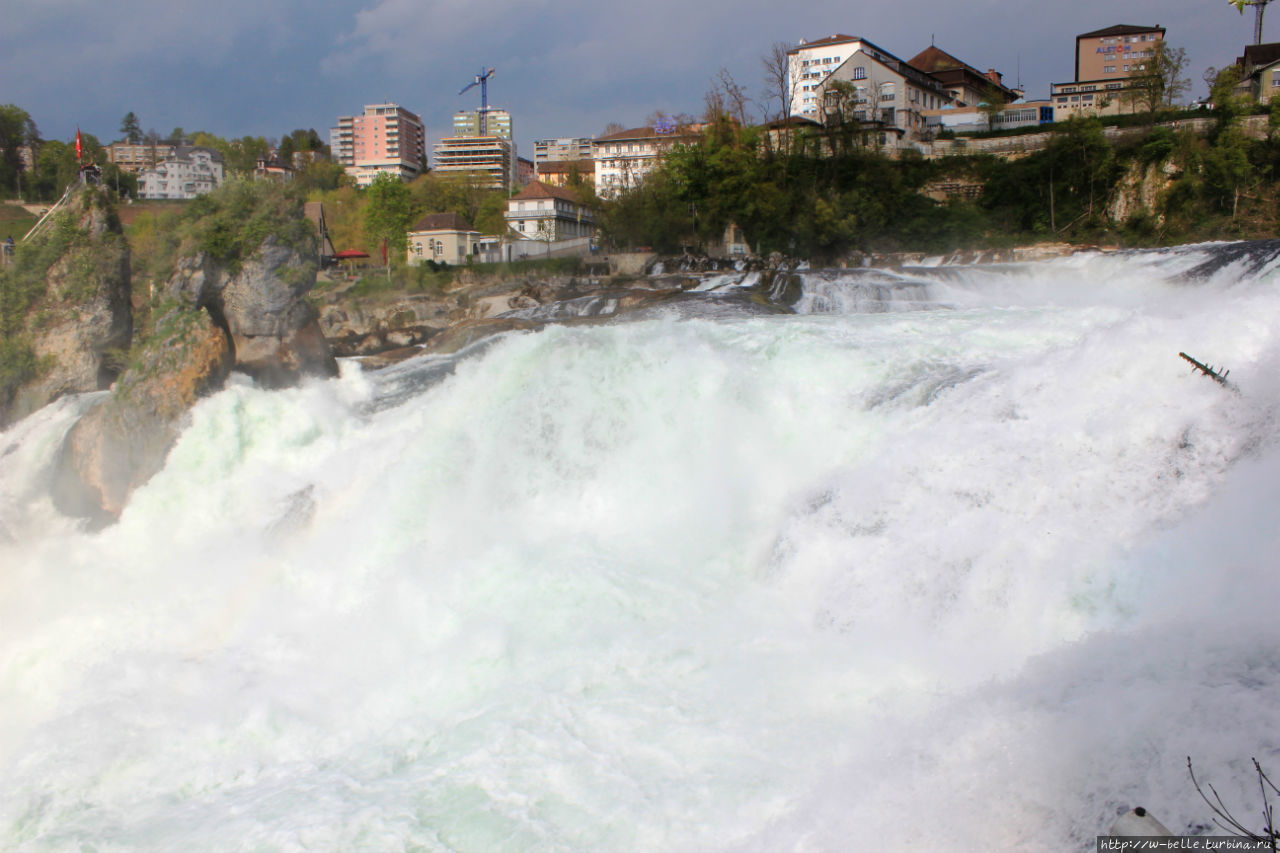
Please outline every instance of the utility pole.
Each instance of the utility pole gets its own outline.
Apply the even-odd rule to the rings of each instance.
[[[1243,16],[1245,6],[1251,6],[1255,7],[1255,20],[1253,44],[1261,44],[1263,37],[1263,22],[1265,7],[1271,0],[1229,0],[1240,12]]]

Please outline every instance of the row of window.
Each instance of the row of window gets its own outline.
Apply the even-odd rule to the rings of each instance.
[[[1136,43],[1152,41],[1156,41],[1159,37],[1154,33],[1149,33],[1136,36],[1112,37],[1108,37],[1100,39],[1101,44],[1115,44]]]
[[[801,64],[802,67],[808,67],[811,65],[817,65],[840,64],[842,57],[837,56],[835,57],[828,57],[819,59],[803,60]]]

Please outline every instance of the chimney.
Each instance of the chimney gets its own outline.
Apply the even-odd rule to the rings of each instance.
[[[984,76],[990,81],[998,85],[1002,85],[1002,74],[993,69],[988,69]]]

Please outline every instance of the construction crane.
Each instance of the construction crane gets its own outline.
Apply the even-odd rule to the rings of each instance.
[[[475,77],[473,82],[462,89],[459,94],[463,94],[478,85],[481,87],[481,108],[479,114],[479,136],[487,136],[487,114],[489,110],[487,98],[487,81],[495,72],[495,68],[491,67],[486,70],[482,69],[481,73]]]
[[[1255,16],[1254,37],[1253,44],[1262,44],[1263,32],[1262,34],[1264,10],[1266,6],[1271,0],[1229,0],[1240,12],[1243,16],[1245,6],[1253,6],[1256,10]]]

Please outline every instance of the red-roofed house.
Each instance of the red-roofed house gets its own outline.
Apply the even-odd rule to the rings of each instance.
[[[1005,87],[1002,74],[993,69],[988,69],[985,73],[932,45],[908,61],[910,65],[924,72],[940,82],[956,102],[955,106],[975,107],[986,101],[989,95],[995,95],[1001,103],[1011,103],[1022,97],[1023,92]]]

